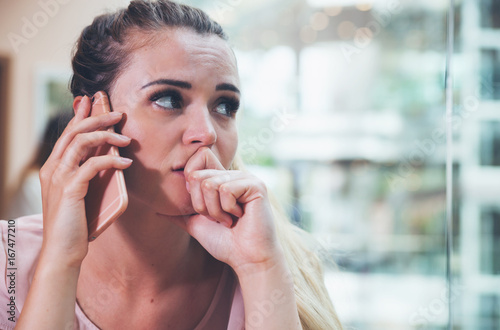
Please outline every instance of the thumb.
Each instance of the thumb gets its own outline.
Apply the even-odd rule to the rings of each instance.
[[[226,170],[212,151],[212,150],[207,147],[203,147],[198,149],[194,155],[189,159],[185,167],[184,171],[187,178],[190,173],[199,170],[209,169],[220,170]]]

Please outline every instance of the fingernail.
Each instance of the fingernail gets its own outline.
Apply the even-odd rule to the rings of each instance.
[[[128,165],[132,163],[133,161],[133,160],[128,158],[122,157],[120,157],[119,161],[123,164]]]
[[[132,139],[129,137],[124,135],[118,134],[116,135],[121,139],[125,141],[129,141]]]
[[[186,180],[186,188],[189,193],[190,193],[190,186],[188,182]]]
[[[111,112],[110,115],[114,117],[118,117],[116,118],[120,117],[120,119],[123,115],[123,113],[119,112]]]

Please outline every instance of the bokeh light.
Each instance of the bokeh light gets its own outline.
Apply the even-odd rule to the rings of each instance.
[[[356,27],[353,22],[349,21],[342,21],[338,26],[337,31],[340,38],[345,40],[353,38],[356,30]]]
[[[310,23],[313,30],[319,31],[324,30],[329,24],[329,17],[323,12],[316,12],[311,16]]]

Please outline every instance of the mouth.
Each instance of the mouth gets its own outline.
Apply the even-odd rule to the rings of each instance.
[[[172,171],[173,173],[182,177],[184,177],[184,166],[182,165],[183,166],[179,166],[172,168]]]

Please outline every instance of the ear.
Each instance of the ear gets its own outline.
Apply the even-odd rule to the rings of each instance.
[[[78,109],[79,104],[83,98],[83,96],[78,96],[76,97],[75,98],[73,104],[73,109],[76,116],[77,107]]]

